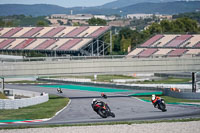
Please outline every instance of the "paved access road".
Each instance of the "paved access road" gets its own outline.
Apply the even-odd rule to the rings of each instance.
[[[57,93],[56,88],[47,88],[34,85],[6,85],[6,88],[26,90],[40,92],[45,92],[51,94],[55,94],[60,95],[66,97],[70,97],[71,101],[67,108],[54,117],[50,120],[42,123],[30,123],[33,124],[53,124],[76,123],[95,122],[112,121],[139,120],[160,119],[183,118],[187,117],[188,118],[193,117],[200,116],[200,107],[193,106],[179,105],[172,105],[167,104],[167,112],[163,112],[153,107],[151,103],[145,102],[132,97],[124,97],[131,94],[138,92],[144,92],[144,90],[139,91],[134,90],[130,92],[119,92],[105,93],[108,95],[108,99],[104,99],[100,98],[100,92],[85,91],[77,90],[64,89],[62,94]],[[105,101],[110,106],[111,110],[115,113],[116,117],[114,118],[109,118],[103,119],[92,110],[91,106],[91,102],[93,98],[97,98],[97,99]]]

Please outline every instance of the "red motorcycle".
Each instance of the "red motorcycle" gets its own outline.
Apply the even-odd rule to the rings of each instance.
[[[110,116],[113,117],[115,117],[115,115],[112,111],[111,113],[111,110],[107,104],[103,102],[97,102],[97,103],[93,105],[93,110],[103,118],[106,118]]]

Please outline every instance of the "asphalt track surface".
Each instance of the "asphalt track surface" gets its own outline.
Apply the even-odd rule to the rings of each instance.
[[[6,88],[15,89],[25,90],[39,92],[46,92],[46,93],[59,95],[64,97],[68,97],[71,99],[71,103],[64,110],[54,117],[48,121],[43,122],[31,123],[26,123],[26,125],[30,125],[53,124],[66,124],[83,123],[102,122],[117,121],[140,120],[157,120],[168,119],[189,118],[200,117],[200,107],[196,106],[180,105],[175,105],[167,104],[167,112],[163,112],[153,107],[151,103],[145,102],[133,97],[128,97],[127,95],[136,93],[141,92],[148,92],[143,90],[135,90],[127,92],[119,92],[105,93],[108,95],[108,99],[104,99],[100,97],[100,92],[84,91],[77,90],[63,89],[63,93],[59,94],[56,90],[56,88],[49,88],[41,87],[34,85],[6,85]],[[107,103],[116,116],[115,118],[110,117],[106,118],[102,118],[92,110],[91,106],[91,102],[93,98],[101,100]],[[20,124],[12,124],[15,125],[22,125]],[[1,126],[8,126],[6,125],[0,125]]]

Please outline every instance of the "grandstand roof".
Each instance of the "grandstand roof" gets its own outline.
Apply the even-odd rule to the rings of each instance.
[[[140,45],[128,54],[127,57],[150,57],[164,57],[170,57],[189,56],[200,56],[200,34],[190,35],[183,35],[175,34],[177,35],[170,34],[167,35],[156,35],[151,38],[142,44]]]
[[[108,26],[61,26],[59,27],[18,27],[0,28],[0,50],[43,50],[73,51],[77,51],[81,49],[81,48],[100,36],[109,30],[111,28]]]

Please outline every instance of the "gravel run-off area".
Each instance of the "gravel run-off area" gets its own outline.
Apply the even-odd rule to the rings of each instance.
[[[200,121],[193,121],[191,122],[180,122],[162,123],[142,124],[136,124],[126,125],[128,124],[120,125],[110,125],[92,126],[79,126],[65,127],[45,128],[36,128],[20,129],[0,130],[0,133],[200,133]]]

